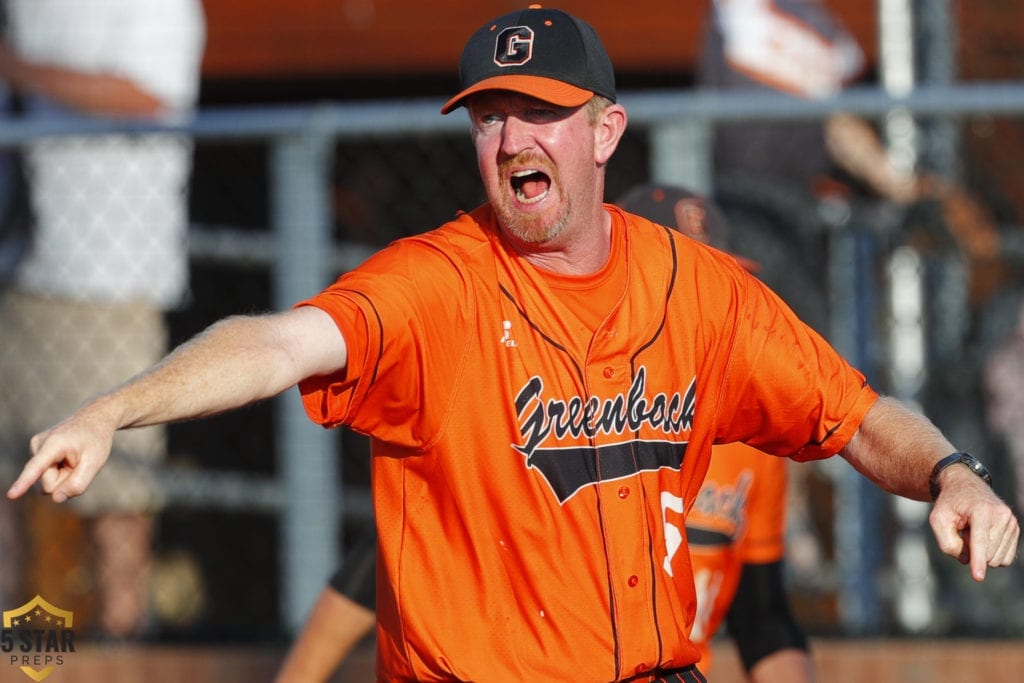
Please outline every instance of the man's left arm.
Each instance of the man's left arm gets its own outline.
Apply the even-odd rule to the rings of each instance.
[[[928,419],[890,398],[880,397],[866,414],[857,432],[841,453],[858,471],[886,491],[916,500],[930,501],[929,480],[936,463],[957,450]],[[941,470],[936,479],[939,492],[931,512],[929,520],[940,550],[970,566],[972,577],[979,582],[984,579],[987,567],[1008,566],[1015,559],[1019,536],[1019,523],[1008,505],[997,496],[989,484],[967,467],[956,464]]]

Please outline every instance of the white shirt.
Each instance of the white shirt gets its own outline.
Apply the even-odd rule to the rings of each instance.
[[[141,300],[168,307],[178,303],[187,289],[187,190],[191,161],[191,142],[185,135],[107,135],[44,138],[30,146],[26,161],[36,222],[32,250],[20,267],[15,280],[22,290],[77,300],[110,301]],[[193,110],[197,99],[202,55],[205,45],[205,21],[200,0],[7,0],[11,44],[26,61],[129,78],[164,102],[169,116],[182,116]],[[38,97],[27,98],[28,116],[59,117],[70,115],[67,109]]]

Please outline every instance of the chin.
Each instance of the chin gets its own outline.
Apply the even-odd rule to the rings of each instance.
[[[493,206],[499,222],[507,233],[524,243],[538,245],[549,243],[562,233],[567,223],[568,212],[557,213],[554,207],[549,207],[545,210],[525,212],[516,207],[512,202],[508,201]]]
[[[556,238],[562,231],[563,221],[553,221],[545,215],[537,214],[526,214],[511,212],[503,215],[499,213],[499,220],[507,233],[523,243],[535,245],[541,245],[549,242]]]

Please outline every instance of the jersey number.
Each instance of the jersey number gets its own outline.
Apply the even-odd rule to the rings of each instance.
[[[666,548],[666,555],[663,562],[663,567],[668,576],[673,576],[672,560],[682,545],[683,535],[680,527],[668,521],[668,511],[670,510],[682,517],[684,510],[683,498],[667,492],[663,491],[660,498]]]

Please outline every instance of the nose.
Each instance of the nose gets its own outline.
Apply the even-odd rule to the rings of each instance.
[[[531,125],[515,115],[509,115],[504,119],[501,135],[501,151],[509,156],[513,157],[527,149],[533,144]]]

